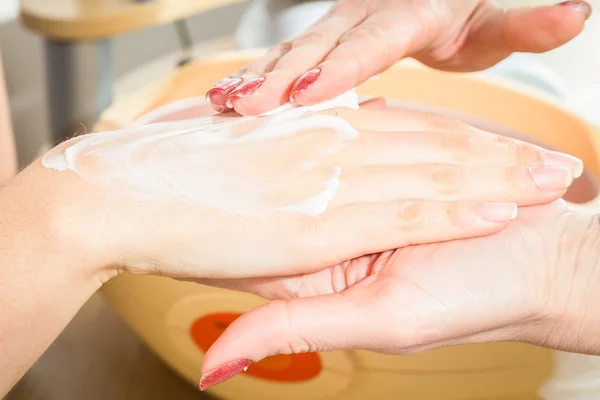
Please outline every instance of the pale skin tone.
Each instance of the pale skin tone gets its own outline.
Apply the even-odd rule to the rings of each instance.
[[[519,341],[561,350],[600,355],[598,299],[595,293],[600,281],[599,257],[600,227],[598,215],[591,211],[571,211],[565,202],[560,201],[549,205],[523,208],[509,228],[495,235],[466,240],[409,247],[355,259],[318,272],[291,277],[209,282],[226,288],[248,291],[274,300],[246,314],[231,324],[206,355],[203,368],[205,373],[240,358],[257,361],[271,355],[349,349],[362,349],[389,354],[410,354],[444,346],[501,341]]]
[[[242,115],[254,115],[268,111],[290,100],[301,105],[309,105],[332,98],[357,86],[372,76],[385,70],[401,58],[412,57],[434,68],[452,71],[476,71],[490,67],[516,52],[540,53],[554,49],[568,42],[579,34],[592,9],[586,1],[572,1],[565,4],[505,10],[490,0],[439,1],[435,0],[339,0],[330,12],[303,34],[273,47],[267,54],[224,79],[206,94],[217,112],[233,108]]]
[[[236,320],[213,345],[203,360],[203,379],[199,382],[202,390],[231,377],[237,366],[252,367],[251,363],[279,354],[358,349],[393,355],[414,354],[441,347],[492,342],[523,342],[557,350],[594,355],[600,355],[597,287],[600,283],[598,256],[599,237],[598,216],[594,211],[575,212],[566,210],[563,203],[550,207],[523,208],[519,217],[507,230],[495,235],[482,238],[405,248],[355,260],[318,273],[288,278],[222,283],[222,287],[255,293],[273,300]]]
[[[348,207],[349,194],[365,192],[352,181],[324,216],[316,220],[274,214],[261,223],[208,208],[143,202],[110,187],[93,185],[68,172],[54,172],[41,167],[39,159],[0,190],[0,327],[0,395],[6,393],[51,343],[87,299],[109,278],[125,270],[136,273],[154,273],[245,290],[278,300],[241,318],[208,353],[204,367],[207,371],[239,358],[257,360],[280,352],[334,349],[346,345],[390,353],[424,350],[431,347],[490,340],[522,340],[573,351],[600,353],[600,345],[581,339],[594,338],[600,324],[588,315],[593,314],[594,292],[585,290],[597,281],[595,217],[591,213],[567,211],[559,203],[540,208],[527,207],[513,223],[496,207],[494,223],[481,201],[502,201],[526,206],[552,202],[561,196],[582,167],[578,161],[506,140],[483,140],[491,136],[438,117],[423,115],[414,119],[424,125],[429,144],[404,141],[378,148],[372,137],[402,137],[408,116],[386,110],[373,119],[373,109],[347,114],[367,140],[365,151],[377,160],[383,150],[415,148],[410,153],[448,165],[461,165],[458,173],[441,173],[443,186],[432,188],[432,172],[414,176],[410,184],[426,201],[410,200],[415,195],[372,185],[369,194],[375,198],[388,198],[388,205],[374,205],[359,197]],[[341,318],[351,312],[364,313],[385,328],[392,322],[399,337],[358,331],[348,336],[347,328],[355,322],[347,318],[313,324],[305,317],[316,310],[338,311]],[[485,284],[501,278],[522,302],[518,303],[491,284],[469,288],[471,276],[480,276]],[[523,236],[540,245],[523,249],[522,265],[502,259],[523,242]],[[389,165],[385,166],[401,188],[407,166]],[[530,166],[541,168],[549,158],[554,166],[544,168],[544,190],[536,182]],[[439,285],[452,272],[466,281],[463,286]],[[492,182],[473,172],[500,167],[501,171]],[[495,252],[501,255],[492,260],[499,265],[482,268],[479,260]],[[456,142],[447,153],[448,133],[453,137],[467,134],[469,140]],[[242,344],[256,345],[253,349],[226,346],[238,334]],[[419,304],[448,312],[419,315]],[[455,301],[461,290],[475,294],[473,301]],[[260,327],[254,339],[240,332],[245,327]],[[341,333],[334,342],[320,339],[329,331]],[[472,254],[470,240],[487,250]],[[389,307],[387,316],[371,312],[379,307]],[[477,236],[481,238],[433,244],[429,243]],[[267,318],[274,331],[265,332],[263,323]],[[358,162],[348,155],[339,157],[349,164]],[[513,287],[518,278],[525,278],[521,286]],[[231,252],[232,242],[242,251]],[[570,302],[563,301],[566,293],[571,293]],[[466,182],[456,186],[457,176]],[[297,274],[279,279],[271,276]],[[226,271],[214,265],[229,265]],[[564,329],[578,323],[579,329]],[[395,251],[389,249],[418,244]]]
[[[106,281],[122,271],[144,274],[157,274],[183,279],[209,279],[254,278],[314,272],[362,256],[408,245],[491,234],[505,229],[514,215],[514,203],[523,206],[550,202],[560,198],[582,168],[581,162],[572,157],[494,135],[442,117],[418,113],[367,107],[357,111],[333,110],[359,130],[360,153],[348,145],[330,155],[345,167],[376,168],[376,175],[361,175],[361,179],[343,179],[340,189],[326,212],[316,218],[275,211],[260,219],[230,214],[213,208],[170,200],[157,202],[141,199],[119,186],[86,182],[73,172],[59,172],[43,168],[38,159],[0,190],[0,251],[2,262],[0,274],[0,324],[2,328],[0,346],[0,393],[6,393],[55,338],[89,297]],[[269,159],[253,158],[231,162],[256,171],[268,171]],[[282,144],[276,141],[263,143],[257,151],[267,151]],[[302,132],[317,142],[327,131]],[[393,153],[407,154],[400,165]],[[387,179],[389,184],[368,184]],[[181,173],[194,173],[183,165]],[[302,186],[299,181],[285,191]],[[418,160],[410,154],[420,153]]]
[[[17,164],[15,146],[10,117],[8,103],[8,98],[5,86],[5,81],[2,66],[2,60],[0,55],[0,186],[10,178],[16,174],[17,170]]]

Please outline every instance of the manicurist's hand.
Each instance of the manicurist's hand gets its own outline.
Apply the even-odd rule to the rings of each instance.
[[[256,115],[273,109],[291,99],[300,106],[314,104],[334,97],[357,86],[372,76],[385,70],[401,58],[412,57],[434,68],[453,71],[473,71],[488,68],[515,52],[545,52],[563,45],[579,34],[591,12],[591,6],[584,0],[567,1],[554,5],[505,9],[488,0],[362,0],[339,0],[326,15],[303,35],[273,47],[267,54],[216,84],[207,94],[207,98],[218,112],[233,108],[243,115]]]
[[[248,291],[273,300],[235,320],[205,355],[203,369],[205,373],[199,386],[204,389],[218,383],[267,356],[282,354],[349,349],[362,349],[389,354],[408,354],[445,346],[500,341],[518,341],[573,352],[600,354],[600,294],[600,266],[598,259],[600,244],[600,228],[598,216],[588,211],[569,211],[563,201],[547,205],[520,209],[519,215],[509,228],[495,235],[466,240],[410,247],[359,258],[316,273],[280,278],[211,282],[229,288]]]

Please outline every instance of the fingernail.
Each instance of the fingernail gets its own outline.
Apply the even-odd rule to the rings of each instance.
[[[549,167],[567,167],[572,170],[573,178],[578,178],[582,175],[584,167],[583,162],[579,159],[573,156],[563,153],[552,151],[542,151],[541,156],[544,166]]]
[[[479,203],[478,208],[479,216],[483,219],[489,222],[502,223],[508,222],[516,217],[518,213],[518,208],[516,204],[512,203]]]
[[[205,98],[206,102],[210,104],[216,111],[221,112],[227,110],[227,107],[225,107],[225,103],[230,92],[232,91],[244,81],[240,78],[227,78],[220,81],[211,88],[206,94]]]
[[[230,92],[227,100],[226,105],[231,108],[233,107],[232,100],[234,98],[242,98],[247,96],[255,92],[265,81],[265,77],[264,76],[252,80],[245,83],[238,87],[234,90]]]
[[[224,91],[227,91],[232,89],[237,86],[243,82],[243,79],[238,77],[239,78],[227,78],[223,79],[215,84],[211,90],[214,89],[220,89]]]
[[[202,376],[199,383],[199,389],[203,391],[211,387],[221,383],[233,377],[241,372],[246,370],[252,363],[252,361],[247,359],[241,359],[226,364],[218,368],[212,370]]]
[[[296,95],[303,92],[311,85],[317,80],[320,75],[321,71],[318,67],[305,73],[296,81],[291,90],[290,95],[290,101],[293,102]]]
[[[532,168],[529,168],[530,173],[534,182],[539,189],[552,191],[561,190],[569,187],[573,180],[573,174],[571,169],[563,167],[536,167]]]
[[[567,6],[583,14],[584,15],[586,20],[590,17],[592,13],[592,9],[591,5],[587,2],[582,0],[572,0],[568,1],[564,1],[558,4],[560,6]]]

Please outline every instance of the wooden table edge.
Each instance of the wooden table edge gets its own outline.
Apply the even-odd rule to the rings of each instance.
[[[128,32],[165,24],[206,12],[245,2],[248,0],[204,0],[200,1],[176,0],[171,0],[183,5],[166,8],[164,1],[157,1],[150,3],[135,3],[117,8],[112,12],[108,12],[95,15],[70,16],[53,15],[50,9],[28,6],[27,0],[21,0],[20,21],[28,29],[53,40],[76,42],[103,39]]]

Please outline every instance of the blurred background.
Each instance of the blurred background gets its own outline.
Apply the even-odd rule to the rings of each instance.
[[[81,69],[66,70],[67,81],[80,84],[78,96],[86,97],[87,83],[104,68],[111,70],[109,86],[115,99],[170,73],[183,61],[192,58],[202,58],[222,51],[266,47],[300,33],[324,14],[333,2],[304,0],[193,0],[183,1],[153,0],[160,5],[155,11],[157,15],[165,15],[169,23],[158,23],[110,36],[102,49],[111,52],[106,64],[90,49],[90,60],[79,60]],[[95,296],[86,306],[87,311],[79,314],[72,324],[30,372],[9,398],[13,400],[53,400],[79,398],[88,400],[152,398],[198,399],[203,397],[166,367],[141,344],[99,297]],[[51,125],[46,57],[47,52],[43,22],[38,30],[25,28],[19,16],[21,4],[19,0],[0,0],[0,49],[5,71],[20,164],[26,165],[48,148],[56,135]],[[487,73],[511,76],[550,91],[564,98],[570,109],[600,126],[600,0],[589,0],[595,10],[583,34],[566,46],[542,55],[516,55]],[[546,400],[583,400],[600,399],[600,358],[563,354],[558,354],[557,383],[547,388]],[[75,0],[20,0],[35,11],[39,20],[52,20],[52,15],[76,15],[83,10],[61,8],[63,4],[75,4]],[[170,13],[179,11],[171,8],[176,4],[206,4],[202,13],[191,13],[178,23],[171,23]],[[132,5],[136,0],[82,0],[93,12],[104,13],[109,5]],[[503,0],[498,2],[508,7],[549,4],[554,2],[538,0]],[[104,359],[95,359],[87,350],[92,338],[95,347],[106,352]],[[99,375],[97,380],[80,371],[91,367]],[[96,89],[89,89],[89,97],[103,97]],[[133,14],[118,21],[104,23],[126,23]],[[127,376],[119,387],[116,376]],[[78,46],[94,48],[90,42],[83,42]],[[93,121],[86,121],[88,129]]]
[[[42,35],[27,29],[19,22],[19,0],[0,0],[0,45],[6,76],[20,163],[24,166],[41,153],[51,142],[46,80],[44,39]],[[263,47],[300,32],[321,15],[332,3],[327,1],[283,0],[253,0],[255,1],[213,2],[216,6],[199,15],[188,17],[185,22],[193,46],[190,52],[194,57],[202,57],[220,51],[238,48]],[[111,38],[111,48],[115,95],[132,90],[172,70],[179,60],[188,54],[183,54],[181,37],[175,24],[166,24],[117,35]],[[591,119],[600,119],[600,113],[594,113],[600,106],[600,7],[600,0],[591,0],[596,12],[590,19],[583,34],[568,45],[547,54],[532,56],[518,56],[542,63],[557,75],[548,78],[555,81],[557,76],[565,83],[556,83],[568,98],[571,104]],[[553,2],[537,0],[501,0],[502,5],[511,6],[548,4]],[[59,8],[60,0],[50,0],[45,2]],[[302,13],[306,18],[295,18],[294,13]],[[36,0],[31,4],[42,4],[45,0]],[[95,0],[99,5],[104,0]],[[304,3],[311,3],[308,9]]]

